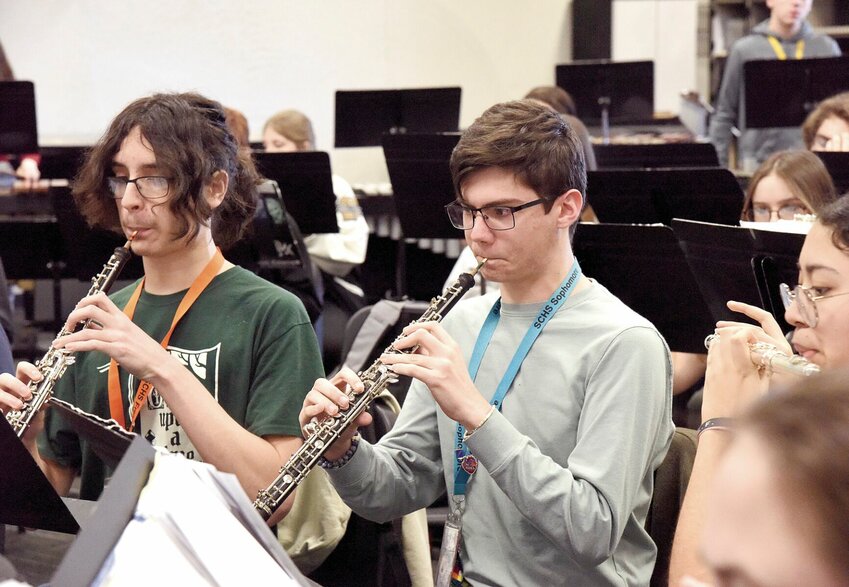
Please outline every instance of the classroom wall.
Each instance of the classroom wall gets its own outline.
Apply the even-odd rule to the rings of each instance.
[[[680,91],[685,90],[698,90],[704,98],[708,93],[707,60],[709,52],[708,42],[709,30],[709,4],[707,0],[615,0],[612,9],[612,58],[618,61],[641,60],[655,60],[655,112],[679,113],[680,107]]]
[[[508,0],[400,0],[331,0],[311,1],[277,0],[0,0],[0,37],[17,78],[35,81],[41,144],[89,144],[98,138],[114,115],[131,100],[155,91],[197,90],[243,111],[250,121],[252,140],[259,140],[264,120],[279,109],[290,107],[301,109],[313,119],[319,149],[331,151],[334,170],[355,183],[387,180],[380,148],[332,149],[334,96],[336,89],[379,89],[458,85],[462,87],[461,126],[469,125],[489,104],[522,96],[532,86],[554,83],[554,65],[570,59],[571,35],[570,0],[535,0],[531,3]]]

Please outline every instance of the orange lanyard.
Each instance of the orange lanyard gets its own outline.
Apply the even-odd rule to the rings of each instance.
[[[787,56],[781,43],[775,36],[768,36],[768,40],[774,52],[779,60],[786,60]],[[803,59],[805,43],[803,39],[799,39],[796,44],[795,55],[795,60]]]
[[[111,417],[124,428],[130,431],[142,407],[153,387],[149,382],[142,380],[134,396],[129,425],[127,425],[124,414],[119,375],[117,362],[111,358],[108,374],[108,392]],[[195,280],[181,301],[173,318],[171,326],[161,343],[162,347],[166,349],[177,324],[221,269],[225,260],[219,248],[215,254]],[[143,278],[132,295],[123,311],[131,320],[144,285]]]

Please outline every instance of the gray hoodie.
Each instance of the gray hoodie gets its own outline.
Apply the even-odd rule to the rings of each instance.
[[[762,22],[752,29],[751,33],[738,41],[732,47],[726,64],[720,91],[717,98],[716,111],[711,120],[709,132],[710,138],[717,150],[721,164],[727,165],[732,125],[743,131],[738,150],[738,166],[748,167],[761,163],[772,153],[780,150],[804,148],[800,127],[792,127],[746,130],[743,77],[743,64],[749,60],[778,59],[767,37],[775,35],[768,29],[769,20]],[[796,35],[788,39],[777,37],[789,59],[795,55],[797,41],[804,39],[804,58],[840,56],[841,52],[836,42],[829,36],[815,33],[809,23],[805,21]]]

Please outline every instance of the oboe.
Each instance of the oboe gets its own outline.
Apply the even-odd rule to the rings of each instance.
[[[798,355],[788,355],[782,352],[774,345],[763,342],[749,343],[751,362],[757,367],[765,369],[768,374],[776,372],[802,376],[811,376],[820,372],[819,366]],[[711,345],[718,334],[709,334],[704,341],[706,349],[710,350]]]
[[[303,444],[280,470],[278,475],[269,487],[259,491],[254,506],[266,521],[294,491],[330,447],[351,424],[360,416],[388,385],[397,381],[397,375],[387,366],[377,360],[369,367],[357,374],[364,384],[364,391],[358,395],[348,389],[349,406],[332,417],[319,422],[311,422],[305,428],[309,435]],[[485,263],[485,259],[469,272],[461,274],[439,297],[433,298],[422,316],[410,324],[430,321],[440,321],[454,305],[474,284],[474,276]],[[403,337],[402,333],[384,350],[384,354],[407,354],[415,352],[417,347],[402,350],[394,349],[394,342]]]
[[[63,348],[55,349],[52,345],[44,356],[35,364],[42,376],[40,381],[28,383],[32,396],[20,410],[12,410],[6,413],[6,418],[19,438],[22,437],[39,411],[51,397],[56,383],[75,360],[74,354]],[[101,271],[92,280],[92,285],[86,296],[108,291],[132,255],[130,247],[134,235],[121,247],[117,247]],[[88,326],[88,321],[71,326],[71,329],[63,326],[53,341]]]

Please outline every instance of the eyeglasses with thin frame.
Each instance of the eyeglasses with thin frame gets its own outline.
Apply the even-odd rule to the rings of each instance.
[[[816,302],[820,300],[847,295],[849,295],[849,292],[843,292],[817,296],[812,293],[813,288],[800,285],[795,286],[792,290],[787,284],[782,283],[779,287],[781,298],[786,311],[795,300],[799,314],[807,326],[811,328],[817,327],[818,319],[818,312]]]
[[[109,189],[114,199],[120,199],[124,197],[128,184],[131,183],[135,184],[137,190],[144,199],[153,201],[162,199],[168,195],[169,189],[170,178],[159,176],[142,176],[134,179],[130,179],[126,177],[108,177],[107,181]]]
[[[517,206],[487,206],[479,208],[472,208],[457,202],[448,203],[445,207],[446,211],[453,226],[458,229],[469,230],[473,228],[476,216],[480,215],[486,225],[490,230],[497,231],[509,230],[515,227],[515,213],[547,201],[543,197]]]
[[[808,209],[804,206],[799,204],[788,204],[777,209],[773,209],[766,206],[753,206],[752,211],[752,216],[755,221],[770,221],[774,213],[779,219],[786,220],[794,220],[796,215],[809,213]]]

